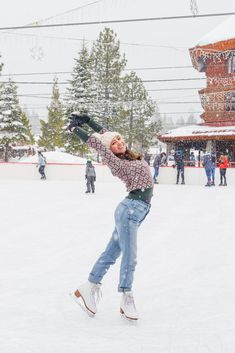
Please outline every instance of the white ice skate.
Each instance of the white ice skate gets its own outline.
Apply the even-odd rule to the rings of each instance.
[[[138,313],[137,313],[134,301],[133,293],[130,291],[128,292],[124,292],[122,296],[120,307],[120,312],[122,316],[129,320],[138,320]]]
[[[102,294],[100,289],[101,285],[101,284],[90,283],[89,281],[79,286],[77,290],[73,293],[71,293],[71,297],[90,317],[94,317],[97,311],[97,305],[100,300]]]

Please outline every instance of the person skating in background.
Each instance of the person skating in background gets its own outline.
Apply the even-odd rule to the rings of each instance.
[[[162,157],[161,154],[157,154],[155,157],[153,164],[154,171],[153,180],[156,185],[158,183],[157,179],[159,174],[159,169],[161,162]]]
[[[210,152],[206,152],[203,157],[203,159],[202,164],[205,170],[205,171],[207,178],[207,184],[206,182],[205,186],[209,187],[211,186],[213,182],[212,181],[212,171],[214,166],[215,160],[213,163],[212,154]]]
[[[229,165],[228,159],[226,155],[221,155],[219,158],[218,165],[220,172],[220,182],[219,186],[227,186],[226,172]]]
[[[190,166],[195,167],[196,163],[196,160],[194,152],[192,151],[190,154]]]
[[[86,183],[87,188],[86,193],[90,193],[92,191],[93,194],[95,191],[95,186],[96,176],[95,167],[93,165],[91,160],[87,160],[85,175]]]
[[[149,153],[145,152],[144,157],[145,162],[146,161],[148,165],[150,165],[151,157],[151,155]]]
[[[161,155],[161,161],[160,165],[163,166],[167,166],[167,156],[165,152],[162,152]]]
[[[212,162],[211,177],[211,185],[214,186],[215,186],[215,178],[216,162],[216,151],[212,151],[211,158],[212,158]]]
[[[115,225],[113,233],[107,246],[94,265],[88,277],[88,281],[78,286],[77,290],[72,295],[74,300],[80,303],[90,316],[94,316],[97,311],[97,297],[99,297],[101,281],[111,265],[115,264],[118,257],[122,254],[118,288],[118,292],[122,293],[120,308],[120,313],[130,320],[137,320],[138,316],[135,305],[132,289],[135,269],[137,262],[137,232],[139,227],[149,212],[151,207],[150,203],[153,195],[153,181],[149,165],[144,160],[140,154],[135,153],[128,149],[123,137],[117,132],[111,132],[106,130],[87,115],[80,115],[74,113],[70,116],[71,122],[68,128],[90,147],[96,150],[101,157],[103,162],[109,167],[113,175],[119,178],[124,182],[129,193],[118,205],[115,211]],[[80,127],[86,124],[97,133],[89,134]]]
[[[39,169],[38,170],[41,176],[41,179],[44,180],[46,179],[45,170],[46,162],[46,158],[42,153],[41,151],[38,151],[38,162],[37,167],[39,167]]]
[[[177,175],[176,184],[179,184],[179,180],[181,175],[181,184],[185,184],[184,169],[184,158],[183,151],[181,150],[177,150],[174,155],[175,163],[176,164],[172,166],[177,168]]]

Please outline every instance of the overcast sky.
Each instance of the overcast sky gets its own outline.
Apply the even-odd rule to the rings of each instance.
[[[0,50],[4,67],[2,74],[11,74],[15,82],[52,81],[54,75],[29,75],[15,76],[12,74],[40,73],[60,71],[71,72],[74,64],[73,58],[77,57],[83,38],[91,42],[97,39],[99,32],[104,28],[102,24],[48,29],[34,29],[0,31]],[[0,27],[20,26],[37,22],[43,24],[96,21],[119,19],[169,16],[192,15],[190,8],[190,0],[161,0],[68,0],[61,2],[54,0],[42,0],[37,2],[30,0],[7,0],[1,9],[0,16]],[[128,61],[127,68],[149,68],[183,66],[191,65],[188,49],[196,45],[199,39],[228,17],[219,17],[186,19],[113,24],[107,25],[115,31],[121,42],[121,52],[125,53]],[[203,79],[198,81],[158,82],[144,84],[151,97],[158,102],[160,113],[170,113],[174,120],[189,115],[179,112],[202,112],[201,105],[193,102],[199,102],[198,89],[203,88],[206,83]],[[137,74],[144,80],[153,79],[163,79],[205,77],[203,73],[198,73],[194,68],[181,69],[173,69],[137,70]],[[235,0],[197,0],[199,14],[214,13],[235,12]],[[27,105],[29,109],[34,109],[42,118],[46,117],[46,107],[49,103],[49,99],[24,97],[20,97],[20,102]],[[20,95],[35,94],[51,94],[51,85],[18,84]],[[188,88],[196,88],[192,90],[156,91],[160,89]],[[59,81],[65,81],[71,77],[67,74],[58,75]],[[61,85],[61,94],[65,89],[65,85]],[[173,102],[192,102],[183,104]],[[2,80],[7,79],[3,75]],[[194,113],[199,117],[200,113]]]

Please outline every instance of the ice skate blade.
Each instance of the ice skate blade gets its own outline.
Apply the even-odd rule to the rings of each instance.
[[[126,316],[123,310],[121,309],[120,308],[120,313],[121,317],[129,322],[136,323],[138,320],[138,318],[130,317]]]
[[[75,296],[75,294],[74,293],[70,293],[70,296],[80,307],[89,317],[94,318],[95,314],[92,312],[87,308],[83,299],[80,295],[80,297]]]
[[[123,322],[127,323],[127,325],[136,326],[138,323],[138,319],[133,319],[135,320],[127,318],[124,314],[120,314],[121,318]]]

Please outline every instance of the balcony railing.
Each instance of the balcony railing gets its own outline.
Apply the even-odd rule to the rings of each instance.
[[[225,91],[210,93],[206,93],[200,94],[201,105],[205,111],[222,111],[220,112],[227,111],[235,111],[235,90],[231,90],[233,91]]]

